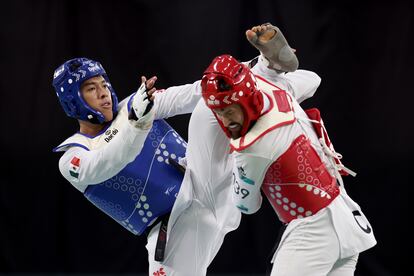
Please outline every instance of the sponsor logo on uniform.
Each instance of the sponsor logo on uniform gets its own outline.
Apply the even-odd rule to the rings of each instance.
[[[369,225],[365,222],[366,226],[365,227],[361,225],[361,222],[360,224],[359,219],[363,220],[362,215],[358,210],[356,210],[352,212],[353,215],[355,220],[358,225],[365,233],[369,234],[373,231],[372,230]]]
[[[94,64],[90,63],[92,64],[89,64],[88,70],[93,73],[94,72],[98,71],[100,70],[100,66],[97,64],[96,63]]]
[[[243,168],[244,167],[238,167],[239,178],[245,182],[246,183],[250,185],[255,185],[255,184],[254,180],[250,179],[247,176],[246,178],[246,174]]]
[[[175,185],[171,187],[170,187],[165,190],[165,194],[167,195],[171,195],[169,194],[175,189],[176,185]]]
[[[108,143],[110,142],[119,131],[118,130],[114,128],[115,129],[110,130],[112,129],[108,129],[105,133],[105,135],[108,136],[103,139]]]
[[[77,156],[73,157],[70,163],[70,167],[69,172],[71,176],[77,179],[78,179],[79,176],[80,160]]]
[[[220,101],[216,99],[213,95],[210,95],[209,99],[207,99],[207,104],[211,106],[212,105],[218,105],[216,106],[220,105]]]

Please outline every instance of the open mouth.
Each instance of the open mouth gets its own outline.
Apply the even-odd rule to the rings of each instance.
[[[231,135],[233,139],[236,139],[240,137],[240,133],[242,129],[242,126],[239,124],[235,123],[231,123],[227,128]]]
[[[230,123],[228,127],[227,127],[229,131],[240,131],[242,127],[240,124],[235,123],[231,123],[231,125]]]

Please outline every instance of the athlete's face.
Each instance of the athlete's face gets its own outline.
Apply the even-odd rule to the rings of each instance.
[[[240,105],[238,104],[233,104],[224,108],[214,109],[214,111],[218,118],[223,124],[229,132],[230,133],[232,138],[235,139],[241,137],[241,132],[244,120],[244,114],[242,109]]]
[[[93,109],[100,112],[104,115],[106,122],[113,120],[112,104],[111,93],[109,89],[108,85],[105,79],[101,76],[97,76],[89,79],[83,82],[80,89],[83,98],[88,105]]]

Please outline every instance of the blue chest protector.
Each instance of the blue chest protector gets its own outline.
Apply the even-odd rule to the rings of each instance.
[[[185,156],[186,142],[163,120],[155,120],[140,154],[120,172],[115,176],[97,185],[89,185],[84,193],[85,197],[89,200],[97,207],[110,216],[135,235],[139,235],[143,233],[147,227],[156,220],[156,218],[171,211],[180,188],[184,176],[175,167],[171,165],[169,159],[177,161]]]

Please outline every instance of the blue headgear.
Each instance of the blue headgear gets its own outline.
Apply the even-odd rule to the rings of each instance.
[[[117,112],[118,100],[114,90],[111,85],[104,69],[100,63],[86,58],[76,58],[67,61],[56,69],[54,73],[53,83],[56,93],[63,108],[67,115],[67,116],[78,119],[88,121],[92,123],[103,123],[105,119],[102,113],[93,109],[86,103],[81,95],[80,88],[82,83],[86,80],[96,76],[102,76],[105,80],[111,93],[112,101],[112,110],[115,116]]]

